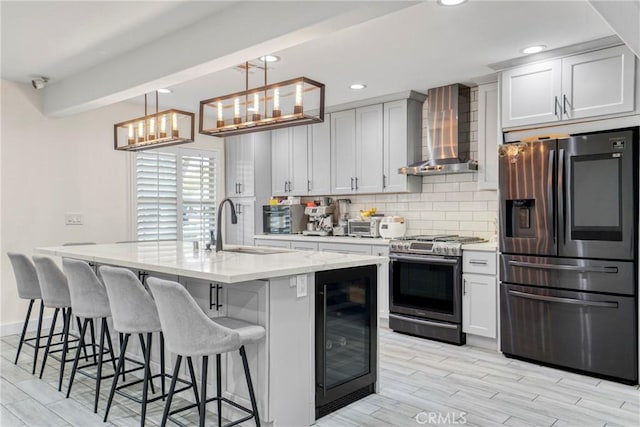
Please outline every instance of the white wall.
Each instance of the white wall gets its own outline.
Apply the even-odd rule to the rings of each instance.
[[[42,116],[39,109],[39,93],[27,85],[1,80],[1,199],[0,228],[3,232],[1,238],[0,325],[4,330],[23,319],[27,304],[17,298],[15,280],[6,251],[15,251],[33,254],[36,247],[57,245],[76,241],[110,242],[129,239],[128,205],[130,184],[129,153],[117,152],[113,149],[113,124],[141,114],[140,106],[122,103],[73,116],[57,119]],[[64,212],[80,212],[84,214],[84,226],[65,226]]]

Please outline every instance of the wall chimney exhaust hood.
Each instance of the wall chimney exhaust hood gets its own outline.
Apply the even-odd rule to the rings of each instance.
[[[398,169],[399,173],[411,175],[424,175],[442,173],[463,173],[476,172],[478,168],[477,161],[470,159],[470,88],[460,83],[428,90],[428,108],[426,132],[426,160]]]

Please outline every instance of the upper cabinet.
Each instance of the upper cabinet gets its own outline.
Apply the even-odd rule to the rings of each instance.
[[[354,182],[354,178],[356,174],[356,115],[355,110],[347,110],[331,114],[331,135],[330,139],[331,165],[331,194],[338,194],[350,193],[355,191]]]
[[[242,135],[230,137],[225,140],[226,166],[226,194],[229,196],[237,196],[250,197],[254,196],[255,161],[254,156],[254,134],[246,134]]]
[[[307,155],[308,155],[308,195],[326,195],[331,193],[331,185],[330,164],[331,160],[330,151],[330,126],[331,120],[329,115],[325,115],[325,122],[309,126]]]
[[[506,128],[584,118],[597,116],[630,112],[634,110],[635,78],[635,56],[625,45],[596,51],[511,69],[502,73],[502,126]]]
[[[498,190],[498,149],[499,145],[502,141],[502,133],[499,118],[498,83],[490,83],[478,85],[478,189],[485,190]]]
[[[384,103],[383,146],[383,192],[420,192],[422,178],[418,176],[399,174],[398,169],[420,161],[422,157],[422,116],[423,102],[411,99],[390,102]]]

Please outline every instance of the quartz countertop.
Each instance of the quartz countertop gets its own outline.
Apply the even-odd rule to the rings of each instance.
[[[204,250],[194,250],[192,242],[168,241],[166,242],[146,242],[53,247],[37,248],[36,251],[42,254],[80,259],[101,264],[108,264],[187,277],[198,278],[224,283],[237,283],[246,281],[279,277],[375,264],[385,264],[389,258],[377,256],[324,252],[301,251],[285,249],[278,250],[277,253],[261,254],[240,253],[223,251],[218,253]],[[226,249],[244,248],[253,249],[253,247],[226,245]]]
[[[356,244],[362,245],[385,246],[389,246],[390,239],[361,237],[337,236],[308,236],[300,234],[263,234],[259,235],[255,235],[254,239],[289,241],[300,241],[324,243],[333,243]]]
[[[483,243],[477,243],[463,244],[462,246],[462,250],[487,251],[485,252],[496,252],[497,250],[497,244],[495,243],[489,242],[485,242]]]

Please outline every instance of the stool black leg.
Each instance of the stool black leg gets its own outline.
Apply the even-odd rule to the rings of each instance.
[[[119,333],[119,340],[120,348],[122,348],[123,342],[123,334],[121,333]],[[126,369],[123,364],[122,376],[122,380],[125,381],[125,371]],[[123,362],[124,364],[124,361]]]
[[[28,326],[33,305],[35,301],[35,299],[31,299],[27,310],[25,321],[23,326],[19,343],[16,356],[15,359],[14,364],[17,364],[18,360],[24,340]]]
[[[78,343],[78,347],[76,353],[70,376],[68,388],[66,398],[69,398],[72,386],[79,361],[81,348],[84,347],[84,336],[86,332],[87,326],[89,322],[89,319],[85,319],[82,326]]]
[[[144,374],[143,387],[142,399],[141,420],[141,427],[144,427],[146,415],[147,402],[148,390],[149,383],[151,382],[150,363],[151,354],[152,338],[152,334],[147,332],[147,343],[146,350],[144,356],[145,370]]]
[[[33,363],[32,374],[35,374],[37,361],[37,358],[40,345],[40,341],[42,324],[44,307],[44,303],[41,299],[39,314],[38,324],[36,334],[36,344],[34,350],[34,358]]]
[[[200,403],[198,390],[197,385],[194,368],[193,367],[192,359],[191,357],[187,357],[188,367],[192,385],[192,389],[193,389],[198,412],[200,415]]]
[[[63,346],[61,355],[60,366],[59,378],[58,391],[62,391],[62,384],[68,349],[69,331],[72,318],[72,311],[70,307],[66,310],[66,316],[63,333],[64,340],[63,341]]]
[[[108,323],[104,323],[107,331],[106,335],[107,343],[109,349],[109,353],[114,371],[115,373],[116,369],[116,359],[113,350],[113,346],[111,336],[109,332],[108,325]]]
[[[177,380],[182,359],[182,355],[178,355],[176,361],[173,374],[170,385],[169,393],[165,405],[163,412],[163,415],[161,423],[161,427],[165,427],[167,422],[174,393]]]
[[[161,387],[162,399],[164,402],[166,397],[165,386],[165,360],[164,341],[164,337],[162,331],[159,332],[160,344],[160,358],[161,376],[160,374],[161,382]]]
[[[143,355],[144,356],[147,352],[146,347],[147,347],[144,342],[143,336],[142,334],[138,334],[142,351]],[[154,395],[155,391],[152,379],[151,378],[151,374],[149,373],[147,379],[148,377],[151,384],[151,390]],[[145,371],[149,370],[150,372],[150,366],[145,364]],[[149,347],[151,343],[149,340]]]
[[[59,308],[55,308],[51,326],[50,329],[46,345],[42,363],[39,375],[39,378],[42,379],[43,374],[50,348],[58,315],[60,310]]]
[[[97,413],[101,382],[102,378],[102,369],[104,349],[105,335],[107,328],[106,318],[101,318],[101,325],[99,343],[99,349],[97,370],[96,381],[96,387],[94,405],[94,413]]]
[[[216,354],[216,371],[217,379],[216,377],[217,393],[217,409],[218,427],[222,426],[222,404],[221,381],[221,354]]]
[[[124,362],[126,350],[130,334],[125,334],[123,341],[120,346],[120,353],[116,370],[114,375],[106,409],[104,418],[104,422],[107,422],[108,415],[116,389],[118,379],[120,372],[124,370]]]
[[[82,326],[80,318],[76,316],[76,319],[78,328],[78,332],[80,332],[82,330]],[[83,346],[82,351],[83,349],[84,357],[85,361],[88,361],[88,357],[86,349],[87,348]]]
[[[90,328],[91,346],[94,363],[97,363],[97,357],[95,347],[96,343],[95,336],[95,331],[94,322],[92,318],[90,320],[89,318]]]
[[[63,326],[63,332],[60,336],[60,342],[63,342],[64,338],[64,329],[65,327],[64,322],[66,322],[66,318],[67,308],[62,308]]]
[[[250,374],[245,348],[244,346],[240,346],[240,352],[243,364],[246,379],[254,416],[255,422],[257,427],[260,427],[260,422],[255,394]]]
[[[205,427],[206,409],[207,397],[206,393],[207,385],[208,356],[202,356],[202,374],[201,389],[200,406],[199,427]]]

